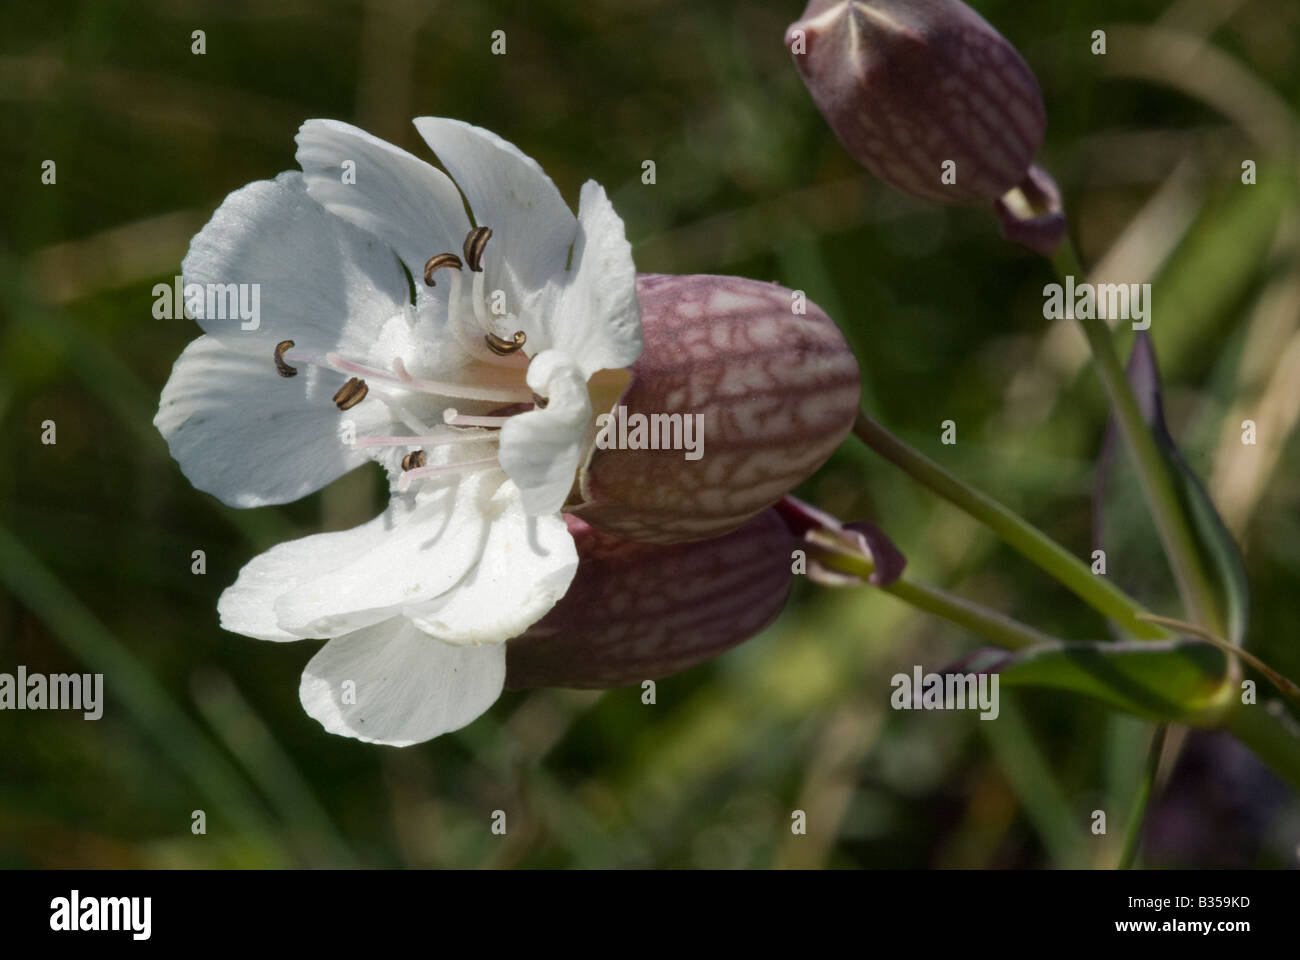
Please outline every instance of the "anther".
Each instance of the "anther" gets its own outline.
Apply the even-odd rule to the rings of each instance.
[[[364,399],[368,392],[368,387],[364,380],[352,376],[335,394],[332,399],[340,411],[347,410],[359,403]]]
[[[285,340],[278,343],[275,348],[274,355],[274,360],[277,371],[280,376],[287,378],[295,376],[298,371],[284,360],[283,356],[286,351],[294,347],[295,343],[293,340]]]
[[[476,228],[470,231],[465,240],[463,250],[465,262],[473,272],[483,272],[482,257],[486,244],[492,235],[492,230],[485,226]]]
[[[463,265],[461,259],[452,253],[441,253],[433,256],[426,262],[424,270],[424,280],[427,286],[435,286],[433,275],[439,268],[448,267],[460,270]]]
[[[548,398],[540,396],[536,393],[533,393],[533,402],[538,409],[545,409],[548,405]]]
[[[421,449],[405,455],[401,462],[402,471],[408,471],[421,468],[425,466],[427,461],[427,456],[425,450]]]
[[[447,476],[500,467],[499,461],[495,456],[482,459],[438,466],[428,466],[406,471],[400,475],[397,486],[400,491],[406,491],[414,480],[434,476]]]
[[[508,356],[520,350],[526,344],[526,335],[524,331],[516,331],[512,340],[506,340],[493,333],[487,333],[484,338],[487,345],[497,356]]]

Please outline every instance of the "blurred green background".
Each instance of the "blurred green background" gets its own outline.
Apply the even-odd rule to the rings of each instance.
[[[0,866],[841,867],[1110,866],[1116,861],[1150,726],[1067,696],[1003,692],[1001,721],[888,710],[889,676],[919,663],[936,670],[981,642],[869,589],[833,592],[800,583],[782,618],[765,633],[712,663],[659,683],[657,705],[642,706],[639,691],[510,693],[471,728],[407,750],[371,746],[326,734],[298,705],[298,675],[317,644],[268,645],[220,631],[214,601],[247,560],[282,539],[354,525],[374,513],[378,478],[367,469],[289,507],[236,512],[188,486],[150,422],[172,363],[198,329],[190,320],[153,320],[151,286],[176,274],[189,240],[230,190],[294,167],[294,132],[307,117],[342,118],[428,158],[409,118],[445,114],[488,127],[537,158],[572,204],[587,177],[605,184],[627,225],[640,271],[734,273],[804,289],[842,325],[863,365],[865,404],[897,432],[1085,556],[1090,551],[1090,492],[1106,406],[1077,329],[1041,318],[1046,264],[1000,240],[988,211],[933,209],[890,192],[853,164],[818,115],[781,42],[800,0],[617,0],[500,2],[165,0],[120,2],[4,2],[0,9],[0,324],[0,671],[103,671],[108,705],[99,722],[60,712],[0,713]],[[1042,159],[1064,188],[1084,260],[1104,279],[1155,283],[1154,338],[1163,363],[1171,425],[1242,545],[1253,586],[1250,647],[1291,677],[1300,676],[1296,582],[1300,571],[1300,234],[1295,146],[1300,94],[1300,7],[1292,0],[982,0],[974,5],[1024,53],[1044,88],[1050,124]],[[1099,638],[1106,628],[1074,599],[963,516],[915,487],[852,441],[799,493],[842,517],[879,519],[910,558],[910,572],[1071,639]],[[1193,733],[1152,812],[1144,861],[1149,865],[1296,866],[1300,801],[1226,736]],[[1108,836],[1089,834],[1092,810],[1108,811]],[[793,808],[808,811],[808,836],[791,836]],[[1259,445],[1242,447],[1239,423],[1257,421]],[[1107,56],[1090,54],[1092,30],[1108,29]],[[958,445],[938,444],[944,419],[958,422]],[[506,838],[488,831],[496,808],[510,817]],[[1258,162],[1258,184],[1241,185],[1244,159]],[[42,421],[57,421],[57,445],[41,445]],[[207,811],[207,835],[190,834],[194,809]],[[507,55],[489,53],[495,29],[507,31]],[[194,549],[207,552],[207,575],[190,573]],[[40,183],[44,160],[57,162],[57,184]],[[190,53],[194,29],[206,31],[206,54]],[[640,182],[645,159],[657,163],[657,184]]]

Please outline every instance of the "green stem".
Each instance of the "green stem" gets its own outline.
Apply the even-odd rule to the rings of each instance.
[[[997,612],[933,586],[900,579],[880,589],[917,608],[944,618],[1005,648],[1015,650],[1046,643],[1061,643],[1059,639]]]
[[[1139,618],[1144,609],[1103,576],[1094,575],[1085,563],[1008,508],[964,483],[937,464],[896,437],[864,412],[860,412],[853,431],[868,447],[921,484],[986,526],[1006,543],[1069,589],[1101,614],[1114,621],[1134,636],[1152,639],[1169,636],[1162,628]]]
[[[1059,639],[1002,614],[933,586],[900,578],[888,584],[876,586],[883,591],[923,611],[942,617],[1007,649],[1017,650],[1045,643],[1061,643]],[[816,552],[816,562],[823,567],[845,574],[867,583],[875,569],[874,562],[865,555],[840,549],[832,537],[814,537],[808,542]]]
[[[1097,370],[1108,395],[1116,423],[1134,462],[1141,487],[1178,587],[1182,602],[1192,619],[1222,635],[1225,631],[1220,613],[1166,463],[1142,414],[1123,366],[1116,351],[1110,327],[1099,317],[1077,319],[1091,349]],[[1067,237],[1052,258],[1052,264],[1063,283],[1068,276],[1085,277],[1072,243]]]
[[[1169,724],[1157,724],[1149,749],[1146,766],[1134,800],[1117,868],[1123,870],[1131,869],[1135,863],[1139,848],[1148,805],[1164,750]]]
[[[944,618],[1008,650],[1017,650],[1041,644],[1062,643],[1057,638],[1004,615],[942,589],[902,578],[887,584],[874,584],[876,588],[922,610]],[[877,566],[867,555],[844,549],[833,533],[824,532],[810,536],[809,545],[819,565],[869,584]]]

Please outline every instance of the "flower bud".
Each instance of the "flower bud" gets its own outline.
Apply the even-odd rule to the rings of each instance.
[[[860,585],[863,581],[879,586],[887,586],[899,579],[907,562],[905,557],[883,530],[868,521],[845,523],[791,496],[786,496],[774,507],[793,535],[800,538],[806,551],[808,579],[821,585],[835,587]],[[846,557],[855,562],[848,571],[835,561]],[[864,565],[871,572],[863,573]]]
[[[792,581],[791,555],[796,542],[775,510],[768,510],[724,537],[668,546],[626,540],[598,531],[574,516],[565,516],[578,548],[579,566],[570,590],[542,620],[507,645],[507,689],[543,686],[586,688],[616,687],[668,676],[704,661],[752,637],[776,618],[785,603]]]
[[[1059,190],[1053,178],[1041,167],[1033,165],[1022,183],[994,203],[1002,235],[1009,240],[1020,244],[1045,257],[1051,257],[1064,239],[1068,226]]]
[[[579,475],[581,502],[567,509],[599,529],[631,539],[670,543],[716,536],[734,529],[781,498],[820,467],[849,432],[858,410],[860,386],[857,363],[843,335],[825,313],[798,291],[738,277],[644,275],[637,278],[645,348],[631,370],[631,380],[612,411],[596,420],[600,432]],[[671,441],[679,435],[695,445],[691,450]]]
[[[977,203],[994,201],[1024,180],[1045,131],[1045,110],[1035,76],[1011,44],[971,8],[958,0],[811,0],[802,17],[787,30],[786,43],[820,111],[850,153],[885,183],[921,199],[939,203]]]

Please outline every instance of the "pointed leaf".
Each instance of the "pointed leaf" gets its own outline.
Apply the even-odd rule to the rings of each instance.
[[[1204,718],[1223,704],[1229,693],[1227,659],[1222,651],[1200,640],[1178,639],[1174,640],[1046,644],[1013,653],[991,649],[974,654],[955,669],[966,672],[998,673],[1002,685],[1051,688],[1087,695],[1116,708],[1150,719],[1192,721]]]
[[[1146,330],[1136,334],[1127,373],[1140,409],[1165,460],[1205,568],[1216,589],[1219,608],[1231,642],[1241,645],[1248,628],[1248,583],[1240,551],[1222,521],[1209,494],[1179,450],[1165,422],[1160,375],[1152,342]],[[1094,542],[1107,551],[1109,572],[1123,581],[1135,594],[1149,601],[1163,600],[1173,593],[1172,582],[1130,464],[1118,454],[1117,428],[1113,416],[1109,422],[1099,458],[1094,496]]]

